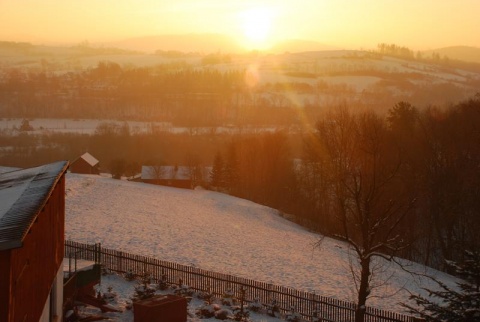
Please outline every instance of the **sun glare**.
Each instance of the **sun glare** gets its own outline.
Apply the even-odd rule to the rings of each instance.
[[[265,8],[255,8],[244,11],[240,14],[245,46],[251,49],[264,49],[271,45],[269,37],[270,37],[273,19],[273,12]]]

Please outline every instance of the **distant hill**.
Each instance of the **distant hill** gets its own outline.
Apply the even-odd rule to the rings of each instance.
[[[124,49],[142,51],[151,53],[158,50],[171,51],[209,53],[215,52],[232,53],[241,53],[247,51],[231,37],[220,34],[175,34],[171,35],[160,35],[132,38],[108,44],[108,46],[116,47]],[[265,51],[273,53],[297,52],[333,50],[339,48],[326,45],[319,42],[299,39],[291,39],[279,42]]]
[[[425,51],[423,53],[428,56],[434,53],[438,53],[442,57],[446,56],[451,59],[480,63],[480,48],[476,47],[460,46],[452,46],[450,47],[441,48],[433,50]]]
[[[340,48],[326,45],[319,42],[299,39],[289,39],[291,40],[286,40],[278,43],[273,46],[269,51],[273,53],[279,53],[292,52],[290,53],[298,52],[321,51],[332,50],[336,50]]]
[[[158,50],[169,51],[194,52],[205,53],[219,52],[229,53],[245,51],[233,39],[227,36],[218,34],[183,34],[181,35],[161,35],[151,36],[132,38],[110,44],[108,45],[124,49],[142,51],[152,53]]]

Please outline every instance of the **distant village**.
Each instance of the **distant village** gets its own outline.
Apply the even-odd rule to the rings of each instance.
[[[130,181],[137,181],[147,183],[179,188],[192,189],[198,186],[208,186],[211,182],[211,175],[212,167],[193,167],[173,165],[167,166],[163,165],[153,166],[149,166],[143,165],[141,168],[141,173],[138,174],[126,179]],[[70,163],[70,172],[82,174],[91,174],[100,175],[101,171],[100,165],[100,161],[90,154],[91,153],[86,152]]]

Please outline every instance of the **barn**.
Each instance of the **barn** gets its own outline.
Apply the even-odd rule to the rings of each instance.
[[[64,229],[65,217],[65,176],[68,166],[68,161],[61,161],[33,168],[17,170],[0,173],[0,321],[62,321],[63,283]]]
[[[100,172],[100,167],[99,169],[100,164],[98,160],[89,153],[87,152],[82,155],[73,161],[72,162],[70,166],[70,170],[72,173],[89,174],[99,174]]]

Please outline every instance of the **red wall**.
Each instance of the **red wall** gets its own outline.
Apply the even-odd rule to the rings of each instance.
[[[0,321],[8,321],[8,317],[7,313],[10,305],[10,273],[11,269],[10,264],[10,251],[0,251]]]
[[[74,162],[70,165],[70,170],[72,173],[89,174],[99,174],[99,172],[97,168],[92,166],[83,159],[79,158]]]
[[[62,176],[47,203],[28,233],[21,248],[13,249],[2,253],[9,252],[11,272],[9,282],[10,287],[3,286],[3,279],[4,269],[0,270],[0,293],[0,301],[6,298],[4,292],[10,288],[10,301],[6,317],[4,309],[0,310],[0,321],[38,321],[41,315],[57,272],[63,261],[64,241],[65,195],[65,177]],[[3,259],[9,256],[5,254],[0,254],[0,260],[4,268]]]

